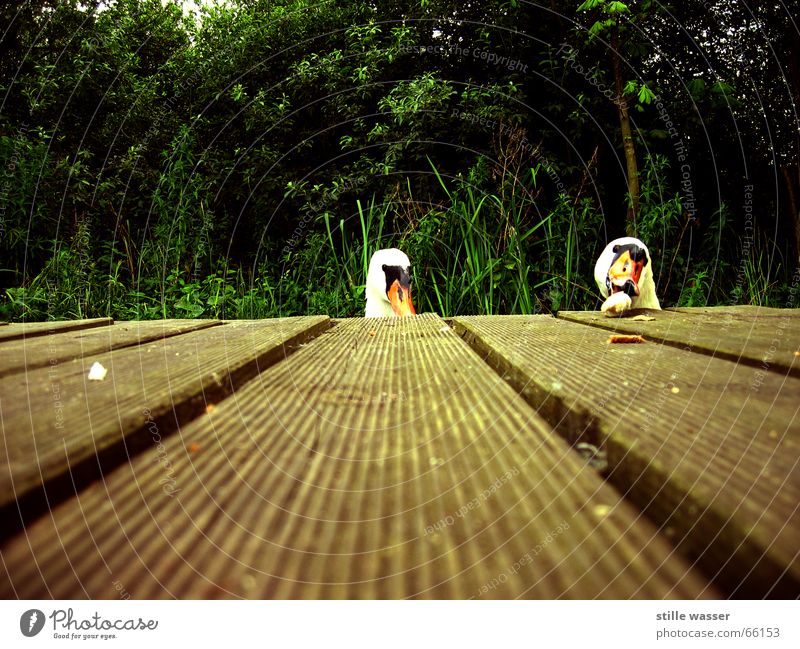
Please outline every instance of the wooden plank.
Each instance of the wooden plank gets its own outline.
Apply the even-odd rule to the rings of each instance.
[[[760,318],[771,317],[781,317],[793,310],[784,308],[766,307],[755,305],[732,305],[730,306],[696,307],[670,307],[666,309],[668,312],[681,313],[689,315],[710,315],[716,318],[731,316],[737,319],[746,319],[751,320],[756,317]]]
[[[770,309],[759,307],[746,306],[742,307],[716,307],[659,311],[653,310],[634,310],[621,317],[609,318],[597,312],[558,312],[558,318],[620,332],[639,334],[648,339],[691,351],[761,367],[766,370],[800,377],[800,341],[800,309]],[[651,321],[638,321],[633,319],[639,314],[655,318]]]
[[[117,322],[111,326],[85,330],[57,330],[45,336],[0,342],[0,354],[2,361],[0,368],[0,377],[6,376],[22,371],[29,371],[40,368],[63,363],[76,362],[81,358],[201,329],[222,324],[217,320],[163,320],[159,321],[129,322]]]
[[[608,332],[548,317],[508,317],[502,318],[457,318],[456,328],[524,397],[571,441],[582,440],[605,448],[610,469],[609,479],[658,522],[683,551],[736,596],[800,596],[800,565],[798,558],[800,483],[800,380],[654,343],[626,345],[607,344]]]
[[[91,319],[64,321],[56,321],[25,323],[13,323],[0,329],[0,341],[4,341],[48,335],[55,332],[62,332],[79,330],[112,325],[114,321],[110,318],[95,318]]]
[[[342,321],[168,439],[137,456],[33,524],[1,548],[0,595],[22,597],[115,597],[122,587],[134,598],[178,597],[379,598],[430,597],[693,597],[717,595],[646,521],[571,450],[540,417],[436,316],[402,319],[358,319]]]
[[[151,341],[140,346],[79,358],[75,361],[0,378],[0,420],[5,442],[0,451],[0,505],[7,505],[48,480],[60,477],[74,480],[76,470],[97,466],[96,455],[108,451],[119,462],[139,444],[148,444],[148,426],[154,422],[163,430],[173,429],[188,417],[196,416],[206,405],[224,397],[237,385],[256,375],[259,370],[285,357],[287,350],[329,327],[328,317],[303,317],[263,321],[239,321],[174,337]],[[89,367],[99,361],[109,372],[104,381],[88,381]]]

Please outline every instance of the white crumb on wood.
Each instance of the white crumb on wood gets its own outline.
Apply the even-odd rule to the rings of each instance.
[[[108,371],[103,365],[96,361],[91,367],[88,376],[88,380],[93,381],[100,381],[104,380],[108,372]]]

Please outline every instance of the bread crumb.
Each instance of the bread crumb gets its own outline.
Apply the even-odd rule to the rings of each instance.
[[[607,343],[611,344],[618,343],[642,343],[646,341],[642,336],[638,335],[625,335],[613,334],[608,337]]]
[[[611,506],[604,504],[598,504],[593,507],[593,512],[596,516],[601,517],[606,517],[611,510]]]
[[[88,376],[88,380],[93,381],[100,381],[104,380],[108,372],[108,371],[103,365],[96,361],[91,367]]]

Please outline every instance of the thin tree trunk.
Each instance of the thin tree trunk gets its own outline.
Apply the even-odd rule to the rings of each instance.
[[[635,233],[635,224],[639,213],[640,195],[639,175],[627,101],[624,95],[624,87],[621,58],[619,51],[619,35],[618,28],[614,27],[611,38],[613,65],[615,80],[618,110],[627,169],[628,190],[631,200],[626,219],[626,233],[632,237]]]
[[[798,206],[796,190],[800,190],[800,135],[795,132],[795,160],[793,165],[782,167],[789,194],[789,208],[791,212],[792,222],[794,229],[797,260],[797,264],[800,265],[800,210]],[[790,30],[789,40],[788,75],[791,86],[795,110],[800,110],[800,60],[800,34],[795,30]]]
[[[798,265],[800,265],[800,212],[797,201],[796,186],[800,186],[800,166],[783,166],[781,169],[786,183],[788,195],[788,208],[791,214]]]

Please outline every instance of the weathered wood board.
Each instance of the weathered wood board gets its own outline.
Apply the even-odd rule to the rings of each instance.
[[[108,326],[112,325],[114,321],[110,318],[97,318],[90,319],[67,321],[58,321],[23,323],[13,323],[0,329],[0,342],[4,341],[35,337],[48,335],[54,332],[62,332]]]
[[[609,332],[549,317],[457,317],[454,328],[567,438],[605,446],[610,467],[609,479],[656,521],[675,543],[736,597],[797,597],[800,593],[800,515],[800,379],[651,342],[640,344],[608,344]]]
[[[328,317],[302,317],[259,321],[241,321],[148,342],[142,345],[89,356],[31,371],[0,378],[0,421],[5,443],[0,449],[0,505],[7,505],[48,480],[71,475],[82,463],[91,462],[98,454],[110,449],[117,453],[116,462],[148,439],[148,427],[154,422],[163,430],[172,428],[186,416],[196,415],[208,404],[220,399],[268,365],[284,358],[286,350],[327,328],[330,323]],[[103,381],[88,381],[89,368],[96,360],[109,371]]]
[[[20,372],[77,361],[86,357],[140,344],[222,324],[217,320],[162,320],[160,321],[128,322],[117,322],[112,325],[98,328],[70,330],[55,330],[43,336],[0,342],[0,377]]]
[[[710,307],[706,308],[666,310],[634,310],[620,317],[607,317],[599,312],[581,312],[563,311],[558,313],[559,318],[616,331],[642,335],[651,341],[666,343],[684,350],[701,353],[763,368],[768,371],[781,372],[800,378],[800,310],[753,307]],[[641,315],[653,318],[649,321],[634,320]]]
[[[358,319],[341,321],[283,361],[267,369],[209,411],[64,502],[1,546],[0,595],[22,597],[115,597],[121,588],[135,598],[183,597],[318,598],[490,597],[597,598],[718,596],[641,514],[589,468],[533,410],[438,318],[428,315],[410,319]]]
[[[690,315],[698,315],[709,316],[720,319],[731,317],[735,319],[745,319],[749,321],[756,319],[775,317],[783,317],[793,309],[760,306],[756,305],[730,305],[728,306],[694,307],[669,307],[665,309],[667,312],[682,313]]]

